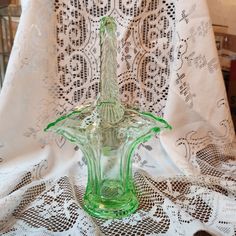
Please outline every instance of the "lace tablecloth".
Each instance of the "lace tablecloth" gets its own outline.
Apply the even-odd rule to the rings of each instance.
[[[236,234],[236,171],[236,151],[234,139],[235,134],[232,123],[220,68],[214,43],[214,38],[205,0],[88,0],[23,0],[23,11],[10,60],[3,89],[0,96],[0,235],[110,235],[114,236],[135,235],[174,235],[178,236],[201,235],[227,235],[232,236]],[[81,201],[86,183],[86,162],[80,150],[62,138],[44,133],[43,129],[47,123],[64,114],[76,106],[95,99],[99,89],[99,43],[98,32],[99,20],[102,15],[112,15],[117,19],[119,47],[118,58],[118,75],[121,97],[125,103],[164,117],[173,127],[172,132],[164,132],[151,141],[140,146],[133,159],[134,177],[140,203],[139,210],[131,216],[120,220],[102,220],[90,217],[82,208]]]

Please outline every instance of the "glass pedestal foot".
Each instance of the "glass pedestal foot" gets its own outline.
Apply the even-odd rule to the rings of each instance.
[[[128,216],[135,212],[137,209],[139,204],[136,196],[134,191],[123,192],[121,184],[117,181],[113,180],[105,180],[102,184],[99,190],[100,194],[98,196],[90,191],[89,187],[87,188],[86,193],[84,197],[84,209],[91,215],[95,217],[101,218],[108,219],[120,218]]]

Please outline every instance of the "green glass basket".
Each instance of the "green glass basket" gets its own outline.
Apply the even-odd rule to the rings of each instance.
[[[45,130],[55,132],[63,136],[71,142],[79,146],[87,161],[88,171],[88,180],[83,205],[84,209],[93,216],[106,219],[113,218],[121,218],[132,214],[138,207],[138,201],[136,196],[132,173],[131,162],[133,154],[137,145],[148,140],[163,129],[171,129],[170,125],[164,120],[149,113],[127,108],[121,104],[119,97],[119,91],[116,72],[117,64],[117,49],[116,26],[115,20],[111,17],[104,17],[101,21],[100,29],[101,51],[101,79],[100,94],[96,102],[79,108],[49,124]]]

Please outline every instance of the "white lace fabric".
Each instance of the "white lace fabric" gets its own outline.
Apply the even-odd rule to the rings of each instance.
[[[4,86],[0,96],[0,235],[113,235],[119,236],[128,235],[169,235],[190,236],[202,229],[212,235],[221,235],[232,236],[236,234],[236,147],[234,139],[235,135],[231,119],[210,21],[205,0],[129,0],[80,1],[74,0],[24,0],[22,15],[6,75]],[[128,104],[164,117],[173,127],[172,131],[164,132],[149,142],[140,145],[133,159],[133,172],[140,205],[138,211],[130,217],[117,220],[102,220],[90,217],[82,208],[82,199],[86,184],[86,161],[80,150],[61,137],[47,134],[43,131],[47,124],[74,107],[94,100],[98,94],[100,70],[99,57],[99,39],[98,34],[99,20],[102,15],[112,15],[118,21],[118,77],[122,102]]]

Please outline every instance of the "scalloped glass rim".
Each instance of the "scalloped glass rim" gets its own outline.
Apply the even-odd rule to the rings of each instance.
[[[44,130],[45,132],[49,130],[50,128],[54,126],[59,122],[66,119],[75,114],[79,114],[78,115],[84,111],[86,109],[92,107],[90,104],[88,104],[84,106],[79,107],[81,108],[76,109],[68,114],[65,115],[60,117],[61,118],[56,119],[56,121],[49,123],[45,129]],[[131,109],[126,109],[126,111],[130,111],[134,112],[138,114],[138,113],[153,119],[165,125],[164,129],[167,129],[172,130],[172,126],[171,126],[163,119],[157,116],[156,116],[149,112],[138,112],[137,110]],[[159,133],[161,130],[159,126],[158,126],[151,128],[150,132],[152,131],[155,133]],[[145,141],[147,141],[146,138]],[[95,106],[94,107],[95,109]]]

